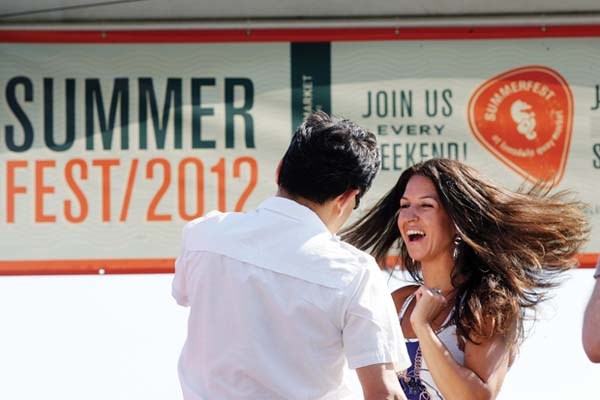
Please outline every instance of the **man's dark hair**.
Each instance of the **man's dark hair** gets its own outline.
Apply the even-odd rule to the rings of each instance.
[[[308,116],[295,132],[282,161],[278,182],[279,186],[291,195],[300,196],[311,201],[322,204],[349,190],[360,189],[356,202],[369,188],[380,167],[380,157],[375,135],[349,120],[332,117],[323,112],[319,111]]]

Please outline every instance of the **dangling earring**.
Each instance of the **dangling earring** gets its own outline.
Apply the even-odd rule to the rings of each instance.
[[[455,261],[459,258],[461,250],[462,239],[460,236],[456,235],[453,242],[454,246],[453,253],[453,260]]]

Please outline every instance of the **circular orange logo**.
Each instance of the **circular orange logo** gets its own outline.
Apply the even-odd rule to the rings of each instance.
[[[530,180],[553,186],[559,183],[563,176],[570,144],[572,127],[573,103],[572,94],[566,81],[558,72],[543,66],[527,66],[511,70],[495,76],[480,86],[471,97],[468,107],[468,119],[471,130],[480,143],[497,158],[520,175]]]

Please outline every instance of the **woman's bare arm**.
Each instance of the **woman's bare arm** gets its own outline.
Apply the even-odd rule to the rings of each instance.
[[[483,341],[479,345],[468,341],[465,345],[465,356],[464,365],[459,364],[440,340],[431,326],[429,318],[437,313],[445,301],[442,296],[437,296],[422,286],[417,293],[417,303],[411,315],[412,326],[419,340],[422,353],[434,381],[446,400],[493,399],[498,395],[509,365],[510,355],[508,343],[505,337],[499,336]]]
[[[593,291],[585,311],[582,334],[582,340],[584,349],[586,354],[590,360],[595,363],[600,363],[600,278],[597,278]]]

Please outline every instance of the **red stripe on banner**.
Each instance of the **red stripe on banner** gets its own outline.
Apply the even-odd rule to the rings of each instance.
[[[0,276],[5,275],[51,275],[94,274],[98,275],[109,274],[135,274],[158,273],[170,273],[174,272],[174,259],[170,258],[164,258],[162,259],[99,259],[77,260],[52,260],[0,261]]]
[[[600,253],[585,253],[578,256],[578,257],[580,264],[580,268],[595,268],[595,267],[600,256]]]
[[[215,43],[238,42],[311,42],[334,41],[445,40],[478,39],[567,38],[600,37],[600,25],[583,25],[581,26],[546,26],[496,27],[384,28],[316,29],[309,28],[299,29],[244,29],[178,30],[174,29],[134,30],[16,30],[8,29],[0,30],[0,43],[182,43]]]
[[[0,276],[23,275],[75,275],[90,274],[94,275],[113,274],[136,274],[159,273],[173,273],[175,259],[169,258],[159,259],[100,259],[78,260],[46,260],[24,261],[0,261]],[[579,268],[594,268],[600,253],[585,253],[578,256]],[[386,260],[385,268],[392,268],[397,265],[398,257],[390,255]]]

